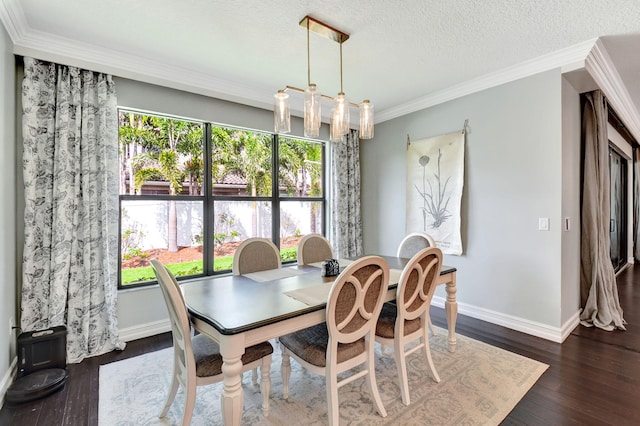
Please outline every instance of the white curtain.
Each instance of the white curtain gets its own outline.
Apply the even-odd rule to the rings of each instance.
[[[23,285],[21,295],[21,327],[24,332],[62,325],[67,327],[67,362],[74,363],[88,357],[125,347],[118,336],[117,321],[118,204],[118,131],[116,93],[111,76],[25,57],[22,89],[23,167],[25,201],[23,271]]]
[[[610,256],[610,237],[609,233],[610,207],[609,145],[607,131],[607,107],[605,98],[599,90],[586,94],[583,112],[582,129],[584,156],[581,223],[581,300],[583,308],[580,317],[582,325],[595,326],[609,331],[616,328],[625,330],[623,312],[620,306],[615,275]]]
[[[357,130],[352,130],[339,142],[331,143],[331,165],[330,169],[331,179],[331,216],[332,223],[330,237],[336,257],[343,258],[359,256],[363,255],[362,240],[362,230],[360,204],[360,173],[359,150],[359,138]]]

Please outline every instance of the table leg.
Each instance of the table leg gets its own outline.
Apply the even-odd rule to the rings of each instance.
[[[241,422],[243,410],[242,365],[241,358],[244,352],[244,336],[241,334],[230,336],[222,336],[220,340],[220,348],[223,359],[222,369],[224,386],[221,397],[221,407],[223,422],[224,426],[239,426]]]
[[[457,290],[456,286],[455,273],[451,281],[446,282],[446,286],[447,298],[445,302],[445,308],[448,325],[448,334],[449,352],[455,352],[456,344],[456,339],[455,330],[458,307],[456,297]]]

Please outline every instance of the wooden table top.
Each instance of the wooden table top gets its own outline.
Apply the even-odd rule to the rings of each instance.
[[[334,281],[337,277],[322,277],[320,268],[304,266],[287,267],[304,273],[297,275],[265,282],[257,282],[247,277],[230,275],[204,278],[181,284],[182,291],[190,314],[215,327],[221,334],[230,335],[243,332],[326,308],[326,303],[310,306],[285,294],[285,292]],[[390,269],[402,269],[409,259],[381,256],[388,262]],[[442,265],[441,275],[456,272],[455,268]],[[391,283],[389,289],[397,288],[397,283]]]

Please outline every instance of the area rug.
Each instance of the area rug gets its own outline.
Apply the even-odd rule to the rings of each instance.
[[[340,425],[498,425],[546,370],[549,365],[458,335],[456,353],[448,352],[446,331],[436,327],[436,335],[430,339],[434,363],[441,379],[441,383],[435,383],[431,378],[427,364],[418,350],[408,358],[409,384],[411,403],[408,407],[402,404],[394,359],[392,353],[383,353],[376,343],[376,379],[387,415],[384,419],[378,415],[368,393],[364,377],[339,389],[340,413]],[[172,371],[172,348],[100,366],[99,386],[99,425],[172,425],[181,423],[184,395],[181,388],[166,418],[157,418],[167,397]],[[244,398],[243,425],[324,425],[328,423],[324,379],[305,370],[292,359],[289,400],[283,400],[280,367],[280,349],[276,348],[273,355],[271,375],[270,412],[268,417],[262,416],[259,386],[253,386],[249,372],[244,377]],[[221,425],[220,400],[222,383],[198,387],[192,425]]]

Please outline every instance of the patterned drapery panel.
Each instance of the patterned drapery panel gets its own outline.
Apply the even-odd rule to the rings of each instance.
[[[26,57],[24,61],[24,78],[22,86],[23,171],[25,199],[23,273],[21,300],[21,327],[24,332],[62,325],[67,327],[67,363],[79,362],[84,358],[123,348],[125,344],[118,338],[117,319],[118,218],[118,132],[116,95],[112,76],[46,62]]]
[[[359,256],[363,255],[362,240],[362,229],[360,204],[360,173],[359,150],[359,138],[357,130],[350,130],[341,142],[331,143],[331,217],[332,223],[330,237],[336,257],[343,258]]]

